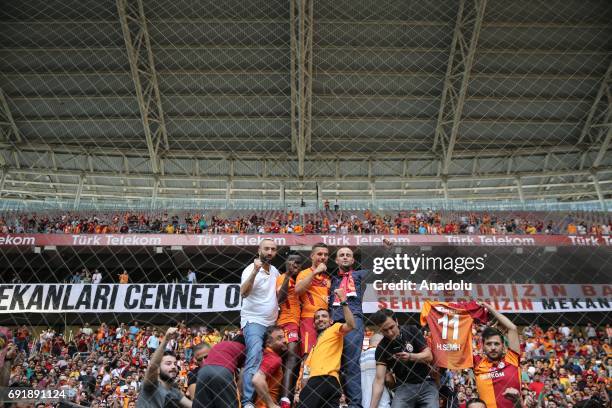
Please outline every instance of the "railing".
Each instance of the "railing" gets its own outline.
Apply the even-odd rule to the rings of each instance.
[[[127,208],[133,211],[161,212],[167,209],[179,209],[187,211],[218,210],[287,210],[312,212],[323,208],[323,204],[313,200],[304,200],[303,204],[298,200],[287,200],[284,204],[279,200],[202,200],[158,200],[153,208],[149,203],[140,201],[127,206],[123,203],[114,205],[108,202],[98,203],[82,202],[78,210],[73,209],[73,202],[60,200],[34,201],[24,201],[5,199],[0,201],[0,212],[17,211],[76,211],[81,212],[94,211],[123,211]],[[378,200],[373,202],[368,200],[338,200],[340,210],[359,211],[371,208],[375,211],[388,210],[396,211],[416,208],[473,211],[516,210],[547,211],[601,211],[601,203],[597,201],[563,202],[553,201],[505,201],[493,200],[489,201],[421,200]],[[612,213],[612,200],[606,200],[607,207]],[[330,199],[330,208],[336,203]]]

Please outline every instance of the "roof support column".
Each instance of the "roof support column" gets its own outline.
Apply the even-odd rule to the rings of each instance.
[[[432,150],[436,152],[440,145],[440,150],[443,161],[442,174],[447,175],[457,139],[471,71],[473,64],[487,0],[461,0],[459,6],[444,83]]]
[[[290,0],[291,60],[291,111],[292,151],[297,151],[298,161],[298,176],[304,177],[304,164],[306,152],[311,150],[312,87],[313,59],[312,53],[314,22],[314,0]]]
[[[232,178],[230,177],[227,182],[225,196],[225,204],[226,208],[229,208],[231,199],[231,195],[233,184]]]
[[[525,200],[523,188],[522,181],[520,176],[516,176],[515,180],[517,187],[517,189],[522,208],[524,209],[525,207]]]
[[[596,172],[592,172],[591,176],[593,181],[593,185],[594,185],[600,204],[601,209],[603,212],[607,212],[607,206],[605,200],[605,198],[600,185],[598,177]]]
[[[610,87],[610,82],[612,79],[612,62],[611,62],[605,74],[597,94],[590,109],[581,132],[577,145],[581,145],[583,143],[593,144],[597,138],[597,127],[595,126],[601,116],[605,116],[607,110],[609,112],[609,106],[611,102],[609,97]],[[592,134],[594,130],[596,134]]]
[[[8,168],[5,166],[4,165],[1,169],[0,186],[0,196],[1,198],[2,194],[4,191],[6,180],[6,178],[9,172]]]
[[[73,206],[75,210],[78,210],[80,205],[80,201],[84,185],[86,179],[85,174],[81,174],[79,177],[79,182]]]
[[[374,181],[370,181],[369,183],[371,199],[371,208],[374,209],[376,204],[377,197],[376,192],[376,186]]]
[[[7,142],[15,142],[20,143],[22,140],[18,129],[9,108],[7,100],[4,93],[2,89],[0,89],[0,140]]]
[[[286,207],[285,189],[286,187],[284,182],[282,182],[280,183],[279,194],[279,200],[282,208],[285,209]]]
[[[446,177],[443,177],[442,181],[441,182],[443,190],[445,205],[448,209],[449,203],[449,196],[448,185],[448,181]]]
[[[148,152],[151,162],[152,169],[154,174],[160,174],[160,159],[162,151],[169,151],[169,146],[167,133],[153,54],[144,11],[143,0],[116,0],[117,7],[129,60],[132,79],[134,84],[145,135]]]

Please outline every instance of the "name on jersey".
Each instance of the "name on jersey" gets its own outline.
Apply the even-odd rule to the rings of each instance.
[[[461,346],[460,344],[452,343],[439,343],[437,344],[436,345],[436,349],[442,351],[459,351],[461,350]]]
[[[500,378],[505,376],[505,373],[502,371],[495,371],[483,374],[482,374],[478,377],[482,380],[485,380],[493,378]]]

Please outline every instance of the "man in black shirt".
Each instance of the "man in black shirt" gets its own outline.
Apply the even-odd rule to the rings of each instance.
[[[395,374],[397,384],[391,408],[405,407],[410,408],[439,408],[438,391],[434,380],[430,375],[430,364],[433,360],[433,356],[419,328],[413,325],[407,325],[400,328],[393,312],[388,309],[381,309],[371,317],[371,322],[378,326],[383,337],[376,349],[375,355],[376,361],[376,376],[372,389],[372,396],[370,408],[377,408],[384,386],[384,381],[388,368]]]

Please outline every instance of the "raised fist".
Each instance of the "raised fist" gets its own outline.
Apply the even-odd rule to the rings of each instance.
[[[261,260],[262,259],[256,258],[254,261],[255,272],[260,270],[263,264]]]
[[[347,297],[344,289],[340,288],[334,290],[334,293],[337,295],[341,302],[343,302],[347,300]]]
[[[327,271],[327,267],[325,263],[320,263],[315,270],[316,273],[322,273]]]
[[[174,327],[170,327],[169,329],[168,327],[166,334],[166,338],[170,339],[174,337],[177,333],[178,332],[178,328]]]

